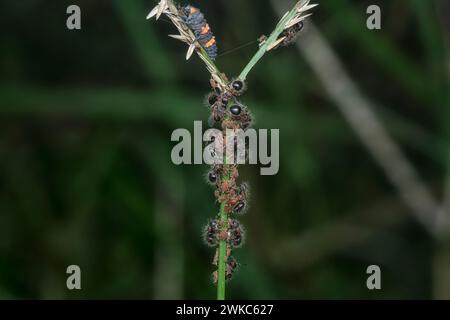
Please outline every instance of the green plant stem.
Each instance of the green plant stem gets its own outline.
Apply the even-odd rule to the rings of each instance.
[[[220,240],[219,243],[218,261],[217,280],[217,300],[225,300],[226,275],[227,251],[227,242],[223,240]],[[219,218],[222,226],[220,231],[228,231],[228,217],[227,213],[225,209],[226,201],[222,201],[220,207]],[[228,171],[227,159],[225,155],[224,162],[223,175],[221,180],[226,181],[230,179],[230,175]],[[225,145],[227,140],[224,140]]]
[[[261,45],[259,49],[245,67],[241,73],[238,78],[243,81],[246,80],[249,73],[252,69],[259,61],[265,54],[270,45],[276,41],[284,30],[287,22],[295,16],[296,12],[296,6],[292,10],[281,19],[274,30],[266,41]]]
[[[226,241],[222,240],[219,243],[218,261],[217,262],[218,266],[217,275],[217,300],[225,300],[226,267],[226,263],[227,245]],[[219,69],[211,59],[202,46],[198,46],[196,51],[199,56],[204,62],[209,72],[214,75],[222,82],[221,85],[226,86],[228,85],[228,81],[223,73]],[[222,229],[221,231],[228,229],[228,218],[225,209],[226,202],[222,202],[220,207],[219,218],[221,221]],[[167,2],[171,12],[176,13],[178,11],[173,1],[169,1]],[[228,180],[230,176],[226,175],[221,179]],[[224,169],[227,170],[226,162],[225,160]]]
[[[267,40],[262,44],[257,52],[243,70],[238,78],[244,81],[248,74],[264,55],[271,44],[275,42],[284,30],[287,22],[295,16],[297,7],[296,6],[290,11],[280,20],[275,29]],[[217,264],[218,265],[217,276],[217,300],[225,300],[226,269],[227,257],[227,242],[223,240],[220,240]],[[227,87],[229,83],[226,76],[219,69],[211,59],[202,46],[199,45],[196,51],[199,56],[204,62],[208,70],[216,81],[219,81],[222,87]],[[225,209],[226,201],[222,202],[220,207],[219,218],[221,222],[221,231],[226,231],[228,228],[228,216]],[[174,15],[179,11],[172,0],[167,1],[169,9]],[[223,182],[230,179],[226,160],[224,166],[224,170],[226,173],[222,178]]]
[[[218,263],[218,267],[217,290],[217,300],[225,300],[225,293],[226,271],[226,258],[227,244],[225,240],[220,240],[219,244]],[[227,228],[228,221],[227,216],[225,209],[225,201],[221,205],[220,210],[219,217],[222,223]]]
[[[239,77],[241,80],[245,80],[247,75],[251,70],[265,54],[270,44],[276,41],[285,28],[286,22],[290,20],[296,13],[295,7],[285,17],[281,19],[277,26],[269,38],[260,48],[241,73]],[[223,240],[220,240],[219,245],[217,279],[217,300],[225,300],[226,282],[226,270],[227,242]],[[201,48],[197,52],[207,65],[208,69],[210,69],[211,73],[215,73],[223,82],[224,84],[228,84],[227,80],[207,54],[204,49],[200,47]],[[225,202],[222,202],[220,208],[219,217],[222,227],[222,231],[226,231],[228,228],[228,217],[225,208]],[[224,176],[222,180],[228,180],[230,176]],[[227,166],[225,160],[224,168],[227,173]]]

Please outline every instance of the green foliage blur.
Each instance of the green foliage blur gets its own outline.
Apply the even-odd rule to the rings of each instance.
[[[204,225],[219,211],[212,190],[203,181],[207,165],[176,166],[170,161],[171,132],[178,127],[193,130],[193,120],[203,120],[206,128],[208,113],[202,101],[209,88],[209,75],[198,57],[185,62],[186,46],[166,36],[177,32],[170,23],[144,19],[158,1],[142,0],[25,0],[0,2],[0,267],[0,298],[78,299],[82,298],[215,299],[215,288],[211,281],[213,250],[204,245],[201,234]],[[280,128],[280,172],[275,176],[259,176],[259,166],[241,166],[241,178],[252,185],[251,209],[241,220],[246,229],[246,244],[235,253],[241,265],[234,279],[227,284],[227,298],[237,299],[448,298],[450,294],[450,260],[448,239],[435,239],[417,222],[376,160],[369,154],[298,49],[294,46],[268,54],[249,75],[248,91],[242,98],[256,116],[255,128]],[[443,202],[448,168],[449,74],[450,56],[445,44],[450,36],[449,1],[398,0],[384,1],[319,0],[312,19],[362,92],[376,107],[375,112],[438,201]],[[271,31],[279,18],[269,0],[199,0],[191,2],[203,10],[217,38],[220,52],[232,51],[217,58],[218,66],[231,77],[236,77],[257,49],[256,38]],[[366,28],[366,7],[373,3],[382,7],[382,30],[370,31]],[[82,30],[72,32],[66,28],[66,9],[71,3],[81,6]],[[375,264],[382,268],[382,289],[371,291],[366,288],[366,267]],[[66,289],[66,267],[79,264],[82,271],[82,291]]]

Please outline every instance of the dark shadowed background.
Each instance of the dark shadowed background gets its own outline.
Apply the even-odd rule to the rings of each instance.
[[[176,29],[165,21],[144,20],[157,1],[143,0],[87,0],[81,1],[7,0],[0,3],[0,298],[180,298],[203,299],[216,297],[211,280],[213,250],[202,244],[201,229],[218,210],[212,190],[203,182],[206,165],[176,166],[170,161],[171,132],[178,127],[193,130],[193,120],[207,120],[208,111],[201,103],[209,88],[209,76],[198,56],[185,62],[186,45],[166,37]],[[249,75],[249,89],[242,99],[256,116],[255,128],[280,128],[280,172],[275,176],[259,176],[259,166],[241,166],[241,175],[252,187],[251,208],[242,220],[247,232],[245,247],[235,252],[242,265],[226,291],[229,298],[261,299],[346,298],[450,298],[450,242],[445,219],[450,218],[449,139],[449,52],[446,45],[450,35],[449,1],[399,0],[384,1],[316,0],[320,4],[299,40],[301,45],[280,49],[265,57]],[[227,52],[270,32],[278,21],[278,9],[292,6],[295,1],[243,0],[191,1],[205,13],[216,35],[220,52]],[[231,77],[238,75],[258,47],[255,43],[217,58],[219,67]],[[82,30],[72,32],[66,28],[66,7],[72,3],[82,7]],[[366,7],[377,3],[382,9],[382,31],[369,31],[366,27]],[[70,291],[66,289],[67,265],[80,265],[82,272],[82,291]],[[366,267],[375,264],[382,268],[382,290],[368,291]]]

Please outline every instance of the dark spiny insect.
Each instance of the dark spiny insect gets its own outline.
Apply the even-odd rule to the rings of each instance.
[[[210,78],[210,83],[211,87],[218,97],[218,98],[222,103],[222,104],[226,106],[227,105],[229,101],[233,99],[233,97],[240,95],[246,89],[246,85],[245,82],[238,79],[237,80],[233,80],[226,88],[221,88],[220,86],[214,78]],[[225,74],[223,76],[226,78]]]
[[[252,122],[252,117],[247,107],[237,102],[230,105],[229,109],[229,113],[230,117],[223,122],[223,126],[226,128],[247,130],[251,126]]]
[[[207,94],[205,98],[205,104],[207,107],[211,107],[218,101],[219,97],[219,95],[218,94],[214,92],[211,92]]]
[[[207,95],[207,104],[210,108],[211,114],[209,118],[208,122],[211,127],[216,123],[225,121],[225,125],[231,121],[230,117],[227,117],[227,113],[228,105],[233,103],[230,101],[234,101],[236,96],[238,96],[244,91],[245,87],[245,83],[240,80],[236,80],[232,81],[228,87],[221,89],[216,81],[211,77],[210,82],[213,91]],[[233,104],[234,108],[229,110],[236,115],[240,115],[240,111],[235,109],[237,105]],[[235,123],[226,127],[238,129],[239,128],[239,124]]]
[[[226,107],[228,103],[228,95],[221,93],[217,93],[217,87],[212,86],[214,91],[207,94],[205,99],[205,103],[210,109],[210,116],[208,120],[208,123],[211,128],[217,122],[221,122],[224,118],[226,110]]]
[[[244,214],[247,209],[248,205],[249,195],[249,189],[247,184],[245,183],[239,186],[233,186],[228,193],[226,206],[225,208],[228,213],[237,214]]]
[[[285,38],[282,43],[283,46],[287,46],[295,42],[296,39],[300,32],[303,28],[304,27],[304,23],[301,21],[296,24],[290,27],[283,32],[283,35]]]
[[[279,42],[278,42],[271,47],[269,45],[269,50],[274,50],[280,47],[281,46],[288,46],[292,44],[296,41],[297,37],[302,30],[304,26],[304,22],[300,21],[282,32],[280,39]],[[262,46],[268,40],[267,36],[263,35],[262,36],[258,38],[259,46]]]
[[[247,200],[250,194],[250,188],[248,183],[247,182],[243,182],[240,186],[239,191],[240,195],[244,196]]]
[[[227,281],[231,280],[235,272],[238,267],[238,264],[236,260],[233,256],[230,256],[227,261],[225,270],[226,278]],[[218,272],[217,270],[212,273],[213,284],[217,284],[218,276]]]
[[[246,204],[246,202],[244,201],[239,201],[232,209],[233,213],[237,214],[241,213],[245,210]]]
[[[236,260],[233,256],[230,256],[227,262],[226,267],[226,278],[227,280],[231,280],[238,266],[238,264]]]
[[[217,46],[215,38],[204,16],[199,9],[189,5],[179,8],[181,17],[193,32],[196,38],[199,43],[204,49],[208,55],[210,59],[214,61],[217,57]]]
[[[235,248],[239,247],[243,244],[244,231],[241,226],[239,222],[235,219],[229,219],[228,232],[229,234],[228,241],[231,246]]]
[[[222,165],[214,165],[218,168],[216,172],[219,177],[219,181],[216,185],[217,188],[215,192],[215,195],[220,203],[226,202],[230,193],[235,194],[235,190],[237,190],[236,183],[236,179],[240,176],[236,164],[230,164],[225,167]],[[227,176],[227,179],[220,180],[222,176]]]
[[[240,225],[239,221],[235,219],[229,218],[228,221],[228,227],[230,230],[239,228],[240,226]]]
[[[208,121],[209,126],[212,127],[216,122],[220,122],[224,119],[226,111],[226,104],[223,104],[223,100],[222,102],[220,95],[217,100],[213,105],[212,104],[210,109],[211,113],[209,118]]]
[[[224,166],[220,164],[216,164],[211,166],[210,172],[217,176],[219,178],[220,178],[224,170]]]
[[[246,82],[239,79],[234,79],[230,84],[229,89],[232,95],[236,97],[241,95],[245,92],[246,88]]]
[[[214,78],[210,78],[210,85],[214,92],[218,95],[220,95],[222,91],[219,85],[215,79]]]
[[[236,260],[233,256],[231,256],[232,251],[230,247],[228,245],[226,249],[225,259],[226,265],[225,269],[226,273],[226,279],[229,280],[231,279],[238,266],[238,264]],[[214,266],[218,266],[218,249],[216,249],[216,252],[212,263]],[[217,284],[218,272],[217,270],[212,273],[213,284]]]
[[[213,247],[218,245],[219,237],[218,238],[219,228],[218,219],[212,219],[205,228],[204,231],[204,239],[205,241],[208,245]]]

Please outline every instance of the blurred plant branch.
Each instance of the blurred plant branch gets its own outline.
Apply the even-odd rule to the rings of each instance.
[[[149,19],[155,17],[157,21],[163,13],[165,14],[179,31],[179,35],[170,35],[170,37],[179,40],[188,44],[186,59],[189,59],[195,51],[205,64],[211,75],[213,89],[220,88],[221,95],[219,101],[226,101],[223,107],[226,108],[230,99],[236,100],[236,96],[241,95],[232,93],[237,89],[230,88],[227,76],[218,69],[212,58],[206,51],[204,46],[199,41],[198,36],[202,36],[205,29],[202,29],[201,34],[194,33],[192,26],[187,23],[182,9],[176,6],[174,1],[170,0],[161,0],[151,11],[146,18]],[[304,15],[305,12],[315,7],[317,5],[310,5],[310,0],[300,0],[286,13],[282,17],[269,37],[262,42],[259,49],[243,70],[238,78],[241,82],[241,88],[244,88],[244,82],[248,74],[266,53],[280,44],[284,42],[287,36],[279,38],[283,32],[289,30],[303,21],[309,14]],[[228,223],[229,219],[229,208],[232,198],[236,196],[236,192],[235,179],[233,176],[237,176],[237,168],[234,175],[231,174],[231,167],[225,159],[219,178],[219,182],[230,186],[221,190],[217,188],[220,207],[218,218],[220,222],[220,233],[225,234],[229,233]],[[217,300],[225,300],[225,280],[228,275],[227,266],[228,254],[227,254],[229,243],[226,239],[219,239],[217,254],[217,274],[216,278],[217,286]],[[188,7],[188,11],[192,14],[198,14],[197,19],[204,19],[202,14],[200,15],[197,8],[192,7]],[[224,119],[228,116],[223,116],[220,120],[224,133],[227,128],[227,123],[232,119]],[[211,41],[216,41],[212,35]],[[241,124],[237,123],[238,127],[241,128]],[[242,193],[246,194],[244,190]]]
[[[158,157],[154,157],[155,150],[160,150],[161,153],[170,154],[169,148],[157,139],[149,137],[148,139],[136,141],[132,141],[133,149],[145,160],[146,168],[151,174],[150,176],[155,177],[159,183],[156,192],[155,207],[153,219],[153,228],[159,244],[154,249],[155,270],[153,273],[153,299],[181,299],[183,296],[183,283],[185,272],[184,260],[185,258],[185,249],[182,244],[184,232],[183,224],[185,223],[185,202],[186,190],[184,182],[184,177],[177,171],[172,168],[165,158]]]
[[[122,1],[120,0],[113,0],[113,4],[119,17],[122,21],[134,46],[137,57],[138,57],[145,75],[149,80],[164,84],[174,84],[176,77],[176,70],[169,57],[164,53],[153,29],[147,27],[146,23],[142,23],[141,16],[145,8],[141,0],[136,0]]]
[[[449,230],[449,220],[441,211],[437,202],[428,187],[422,182],[413,166],[405,156],[399,147],[386,130],[373,111],[373,107],[366,97],[361,93],[347,72],[339,59],[320,32],[310,23],[309,30],[301,40],[297,42],[297,46],[319,78],[328,94],[332,98],[336,105],[347,120],[361,141],[384,171],[386,175],[397,189],[401,197],[410,208],[413,215],[425,228],[431,234],[438,237]],[[272,4],[275,10],[280,14],[282,13],[280,1],[271,0]]]
[[[434,38],[443,38],[443,44],[441,48],[433,46],[433,42],[427,42],[430,51],[439,52],[433,56],[438,56],[441,51],[443,56],[444,74],[443,80],[444,86],[443,92],[444,92],[443,102],[444,110],[444,115],[442,123],[442,131],[445,138],[450,141],[450,129],[448,123],[450,116],[450,29],[450,25],[448,17],[448,13],[450,10],[450,4],[446,1],[436,1],[436,10],[435,14],[438,18],[437,21],[433,20],[433,15],[429,13],[430,18],[429,22],[432,26]],[[434,256],[433,267],[433,299],[450,299],[450,237],[447,233],[447,237],[441,240],[437,245]],[[446,152],[445,157],[447,166],[446,171],[446,177],[444,186],[443,199],[440,209],[445,216],[450,220],[450,148],[445,148]],[[434,69],[441,69],[441,65],[439,64]],[[424,33],[424,38],[428,39],[428,34]],[[416,6],[423,5],[417,1]],[[438,30],[443,29],[442,35]],[[441,101],[439,101],[438,107],[440,107]],[[434,63],[439,63],[439,60]]]
[[[338,253],[360,246],[369,241],[381,230],[398,225],[406,220],[407,216],[406,212],[399,207],[399,203],[391,199],[384,200],[372,207],[364,210],[349,214],[338,220],[325,223],[325,224],[308,230],[299,235],[277,240],[278,245],[272,247],[272,250],[260,253],[273,267],[281,272],[300,272],[305,269],[315,265]],[[264,235],[273,234],[272,226],[267,224],[263,227]],[[257,239],[261,242],[265,239]],[[290,257],[288,260],[283,257]]]

